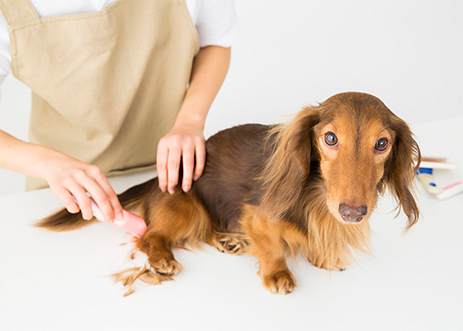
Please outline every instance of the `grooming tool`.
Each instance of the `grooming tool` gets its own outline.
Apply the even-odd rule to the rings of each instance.
[[[442,200],[449,198],[463,192],[463,182],[457,182],[447,186],[443,188],[438,187],[433,178],[433,169],[454,169],[455,165],[450,163],[444,162],[447,160],[443,158],[426,158],[424,157],[417,172],[417,177],[428,192],[436,197],[437,199]]]
[[[114,219],[110,221],[106,221],[101,211],[94,201],[94,200],[90,198],[91,202],[91,207],[93,212],[93,216],[99,221],[103,223],[109,224],[121,229],[137,238],[140,238],[146,230],[146,223],[144,219],[137,215],[130,212],[126,210],[123,210],[123,219],[121,220]],[[73,200],[77,203],[75,199]]]

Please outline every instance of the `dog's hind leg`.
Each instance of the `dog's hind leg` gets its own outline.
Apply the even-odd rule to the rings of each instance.
[[[148,220],[148,227],[145,233],[138,241],[138,248],[148,256],[148,261],[153,269],[159,274],[168,275],[174,275],[180,271],[182,267],[180,263],[176,261],[172,252],[172,248],[184,248],[188,245],[193,247],[198,245],[200,242],[211,243],[211,233],[212,233],[210,220],[202,205],[196,198],[194,190],[186,194],[179,192],[172,195],[165,193],[156,192],[154,197],[148,196],[144,206],[143,216]]]
[[[171,276],[177,274],[182,268],[181,264],[175,260],[174,256],[171,250],[171,246],[167,237],[162,234],[151,233],[147,236],[143,236],[138,242],[138,246],[141,251],[147,254],[148,260],[149,263],[155,272],[162,275],[166,275]]]

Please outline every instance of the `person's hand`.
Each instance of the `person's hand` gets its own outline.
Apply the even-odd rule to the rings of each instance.
[[[157,150],[157,167],[159,187],[164,193],[167,189],[170,194],[175,193],[175,188],[179,181],[179,170],[182,162],[183,169],[182,190],[187,193],[191,188],[193,179],[197,181],[202,174],[205,165],[206,155],[205,140],[203,134],[203,130],[207,114],[219,90],[226,75],[230,61],[230,47],[207,46],[201,48],[194,58],[189,85],[182,104],[179,110],[174,127],[160,140]]]
[[[177,123],[159,142],[157,152],[157,168],[159,187],[164,193],[166,190],[172,195],[175,191],[175,187],[179,181],[179,175],[180,163],[182,163],[183,169],[182,189],[186,194],[191,188],[193,180],[198,180],[203,171],[205,163],[205,141],[202,130],[202,127],[198,125]]]
[[[93,216],[91,205],[91,201],[87,193],[87,191],[100,209],[106,221],[110,221],[123,218],[122,209],[116,194],[103,173],[97,166],[91,165],[83,162],[61,153],[52,153],[46,157],[40,162],[39,169],[40,176],[46,180],[52,190],[62,201],[66,209],[71,213],[82,212],[82,217],[86,220],[90,220]]]

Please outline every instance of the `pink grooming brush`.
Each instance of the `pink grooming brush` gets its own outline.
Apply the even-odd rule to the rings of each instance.
[[[91,199],[93,215],[98,221],[112,225],[125,231],[135,237],[140,238],[146,230],[146,223],[143,218],[130,212],[126,210],[123,210],[123,219],[121,220],[114,219],[112,222],[105,221],[100,209],[98,207],[95,202]]]

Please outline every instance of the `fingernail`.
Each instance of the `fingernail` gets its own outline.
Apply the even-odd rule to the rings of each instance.
[[[159,188],[161,189],[161,190],[164,194],[166,191],[166,187],[164,186]]]
[[[118,220],[122,220],[124,217],[123,213],[122,212],[118,212],[116,215],[116,219]]]
[[[174,194],[175,192],[175,188],[169,188],[169,192],[170,194]]]
[[[195,180],[193,181],[197,181],[199,178],[198,174],[197,176],[196,174],[193,179]]]
[[[190,186],[186,185],[184,187],[183,185],[183,190],[186,194],[190,189]]]

